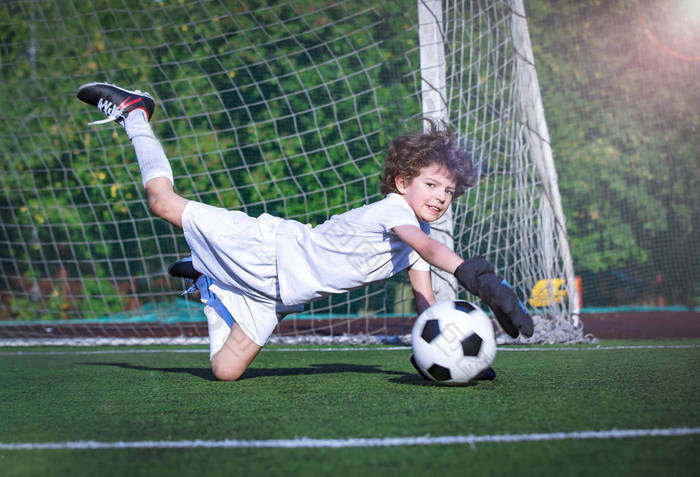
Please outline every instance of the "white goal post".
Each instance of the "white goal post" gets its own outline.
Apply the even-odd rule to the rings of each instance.
[[[472,154],[480,178],[430,232],[463,256],[485,255],[511,284],[535,318],[537,331],[530,342],[574,342],[584,340],[572,261],[522,0],[389,0],[385,2],[307,0],[224,2],[209,0],[105,2],[42,0],[35,2],[8,2],[0,11],[0,75],[0,148],[4,157],[0,179],[0,345],[81,343],[182,342],[206,340],[206,324],[200,303],[178,296],[185,284],[166,275],[167,266],[188,253],[182,233],[149,214],[130,143],[115,124],[93,129],[85,124],[98,116],[74,98],[76,86],[91,81],[106,81],[151,92],[158,104],[152,123],[172,163],[177,191],[188,197],[255,215],[265,212],[316,224],[337,213],[380,199],[379,180],[388,143],[395,135],[422,127],[421,116],[442,117],[456,132],[460,145]],[[274,339],[285,336],[322,340],[385,340],[408,334],[416,313],[405,273],[390,280],[316,302],[281,322]],[[451,275],[434,271],[433,280],[439,298],[468,297]]]
[[[421,90],[421,103],[423,116],[449,122],[449,113],[447,107],[446,71],[443,21],[442,0],[417,0],[418,16],[418,32],[420,52]],[[432,266],[431,276],[434,292],[437,300],[455,300],[458,296],[458,286],[456,278],[451,274]],[[454,250],[453,225],[452,209],[431,225],[431,236],[450,248]]]
[[[535,67],[535,63],[524,9],[523,0],[511,0],[513,10],[512,19],[512,32],[515,50],[516,80],[521,117],[530,151],[530,156],[536,167],[541,180],[540,223],[542,241],[540,245],[542,253],[544,275],[552,277],[561,272],[557,267],[557,262],[561,262],[564,277],[569,284],[575,284],[575,276],[566,227],[566,220],[563,212],[550,140]],[[570,298],[568,302],[568,312],[573,324],[579,326],[580,305],[579,292],[575,285],[566,289]],[[555,239],[560,247],[558,252],[554,246]],[[549,294],[555,293],[550,287]]]

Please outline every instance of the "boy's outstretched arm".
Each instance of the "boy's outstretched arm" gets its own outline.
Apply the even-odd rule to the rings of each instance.
[[[422,258],[432,265],[450,273],[454,273],[457,268],[464,260],[443,244],[431,238],[418,227],[411,225],[401,225],[393,228],[393,230],[399,237],[403,241],[413,248]]]
[[[454,274],[460,284],[472,294],[482,299],[491,309],[505,331],[514,338],[521,334],[526,337],[533,336],[534,328],[532,319],[507,282],[497,275],[489,262],[482,257],[474,257],[465,261],[446,246],[432,239],[418,227],[411,225],[402,225],[393,228],[394,232],[406,243],[414,249],[425,260],[432,265]]]

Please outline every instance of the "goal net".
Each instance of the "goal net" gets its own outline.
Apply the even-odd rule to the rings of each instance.
[[[391,0],[384,2],[305,0],[220,2],[211,0],[149,1],[32,0],[4,2],[0,9],[0,124],[1,165],[0,184],[0,343],[121,343],[134,339],[176,343],[189,338],[206,340],[206,325],[201,304],[178,294],[187,285],[166,275],[169,264],[189,253],[181,232],[149,213],[131,145],[118,125],[86,126],[100,115],[75,99],[76,86],[91,81],[105,81],[150,92],[158,100],[153,124],[173,167],[176,191],[189,198],[255,215],[265,212],[316,225],[336,213],[381,199],[378,184],[387,145],[395,135],[422,127],[421,116],[442,116],[456,131],[461,145],[472,153],[479,172],[479,183],[455,203],[446,221],[436,224],[434,233],[463,256],[485,255],[511,284],[536,319],[535,342],[558,342],[583,340],[566,233],[521,0]],[[406,274],[359,290],[321,300],[282,321],[275,336],[399,336],[409,332],[415,313]],[[434,277],[441,298],[470,297],[437,271]]]

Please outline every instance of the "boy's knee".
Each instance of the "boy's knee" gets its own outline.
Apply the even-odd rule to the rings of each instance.
[[[211,365],[213,373],[217,379],[224,381],[235,381],[242,375],[259,352],[261,347],[248,338],[247,336],[235,322],[225,344],[219,351],[214,354],[211,360]]]
[[[234,381],[238,380],[243,373],[243,371],[236,368],[237,367],[228,366],[214,360],[212,363],[212,371],[214,375],[218,380],[223,381]]]

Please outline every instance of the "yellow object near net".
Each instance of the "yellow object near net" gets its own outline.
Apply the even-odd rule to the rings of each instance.
[[[550,306],[554,303],[562,303],[566,296],[567,295],[566,290],[563,286],[565,282],[560,278],[556,278],[552,279],[543,279],[538,281],[533,288],[529,302],[531,306],[538,307]]]

